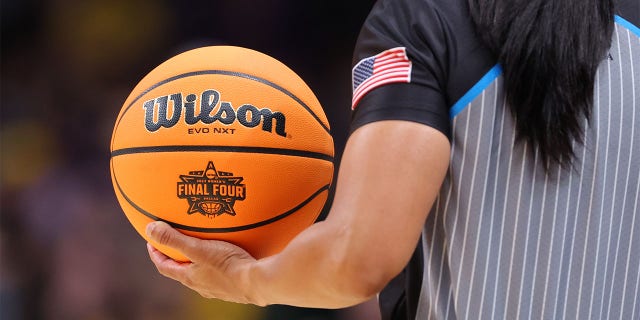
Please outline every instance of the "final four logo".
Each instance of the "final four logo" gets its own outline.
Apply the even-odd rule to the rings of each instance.
[[[246,195],[246,187],[242,182],[244,177],[237,177],[229,172],[217,171],[211,160],[204,171],[192,171],[187,175],[180,175],[181,182],[177,182],[177,197],[187,200],[190,206],[187,212],[189,214],[193,214],[197,212],[205,216],[213,217],[228,214],[235,217],[234,205],[236,200],[244,200]]]

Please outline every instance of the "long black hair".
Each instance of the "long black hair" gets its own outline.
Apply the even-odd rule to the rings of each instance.
[[[583,143],[584,132],[583,123],[590,118],[594,84],[597,67],[606,56],[611,43],[611,37],[613,30],[614,6],[611,0],[468,0],[472,19],[481,39],[496,56],[503,70],[507,103],[515,120],[518,141],[526,140],[533,149],[537,149],[545,167],[555,163],[566,167],[571,166],[574,156],[573,142]]]

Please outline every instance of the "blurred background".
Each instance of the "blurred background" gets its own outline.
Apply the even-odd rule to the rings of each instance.
[[[377,308],[373,302],[342,310],[315,310],[276,306],[260,308],[207,300],[158,274],[148,258],[144,242],[129,224],[118,205],[111,185],[109,171],[109,141],[116,116],[129,92],[140,79],[154,67],[175,54],[200,46],[224,44],[248,47],[268,54],[284,62],[306,80],[323,105],[331,123],[338,159],[344,146],[349,119],[351,53],[360,28],[374,0],[329,1],[323,0],[199,0],[195,1],[143,0],[1,0],[0,127],[0,319],[132,319],[317,320],[378,320]]]

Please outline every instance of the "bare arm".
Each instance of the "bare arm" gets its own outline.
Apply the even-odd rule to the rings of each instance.
[[[449,142],[443,134],[429,127],[417,123],[401,121],[382,121],[363,126],[351,135],[344,152],[334,202],[327,219],[310,227],[300,234],[279,254],[257,261],[235,246],[217,241],[205,241],[185,236],[163,224],[153,224],[149,229],[150,237],[161,243],[176,247],[185,253],[194,263],[181,264],[169,259],[157,251],[150,249],[151,258],[162,274],[177,280],[206,296],[261,305],[284,304],[310,307],[339,308],[363,302],[381,290],[408,262],[418,240],[422,227],[437,194],[447,169],[449,157]]]

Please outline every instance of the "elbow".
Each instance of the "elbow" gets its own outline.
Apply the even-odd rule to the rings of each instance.
[[[351,288],[351,292],[352,296],[362,302],[366,301],[374,297],[381,292],[384,288],[398,273],[384,272],[380,270],[375,270],[375,268],[367,267],[363,267],[350,272],[353,280]]]
[[[350,300],[355,304],[369,300],[381,292],[388,283],[401,272],[408,262],[414,249],[409,246],[400,246],[396,243],[392,244],[379,237],[371,238],[356,234],[346,223],[335,228],[332,244],[327,266],[330,271],[327,275],[332,275],[333,279],[327,279],[334,287],[334,293],[341,295]]]
[[[367,301],[371,299],[381,292],[384,288],[401,270],[386,270],[374,265],[361,265],[357,263],[348,262],[337,271],[338,277],[334,282],[336,285],[335,292],[345,297],[345,301],[349,301],[349,305],[355,305]]]
[[[339,277],[333,282],[339,286],[335,290],[346,294],[357,302],[354,304],[366,301],[380,293],[384,288],[396,275],[400,273],[406,264],[403,258],[399,260],[393,255],[376,254],[366,250],[348,250],[350,254],[343,254],[336,258],[333,264],[336,268],[333,273]]]

